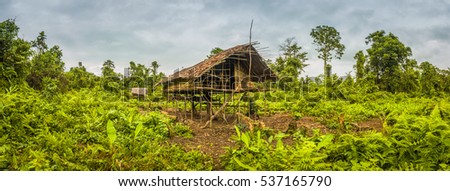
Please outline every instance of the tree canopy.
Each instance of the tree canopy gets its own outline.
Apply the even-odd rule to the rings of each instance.
[[[380,86],[384,90],[393,92],[395,89],[395,84],[390,82],[399,81],[399,75],[394,75],[400,72],[405,71],[408,59],[412,54],[411,48],[406,46],[400,41],[398,37],[391,33],[388,34],[384,31],[377,31],[370,34],[366,39],[366,44],[370,44],[370,48],[367,49],[368,57],[368,63],[366,67],[367,70],[375,75],[375,80],[376,84]]]
[[[286,39],[280,46],[281,56],[277,57],[274,63],[269,63],[269,67],[277,73],[280,79],[281,86],[285,86],[285,82],[297,82],[300,74],[304,72],[304,68],[308,65],[304,63],[307,59],[307,53],[302,51],[302,47],[296,42],[294,37]]]
[[[279,78],[276,86],[288,91],[293,91],[300,83],[309,86],[305,90],[309,91],[312,87],[319,92],[328,95],[325,91],[343,89],[338,83],[346,81],[346,86],[356,92],[355,87],[364,92],[385,91],[394,93],[403,92],[434,96],[444,92],[450,92],[450,69],[441,69],[426,61],[420,63],[413,58],[411,47],[406,46],[396,35],[381,30],[370,33],[365,39],[365,43],[369,47],[364,51],[358,51],[354,56],[355,62],[354,69],[355,75],[351,76],[349,72],[345,80],[332,73],[330,63],[333,58],[339,59],[344,55],[345,47],[341,42],[340,34],[334,27],[322,25],[314,28],[310,34],[316,47],[319,59],[323,60],[324,68],[324,78],[299,78],[307,65],[307,53],[296,41],[294,37],[288,38],[279,45],[280,53],[273,62],[269,60],[269,67],[276,72]],[[0,22],[0,84],[2,91],[14,86],[26,86],[42,92],[49,97],[58,93],[73,89],[92,88],[98,87],[110,92],[122,92],[132,87],[145,87],[155,91],[155,86],[165,74],[158,71],[160,64],[156,61],[151,62],[149,66],[139,63],[129,62],[129,75],[124,76],[115,72],[115,62],[106,59],[101,68],[101,77],[89,72],[81,62],[75,67],[71,67],[69,71],[65,71],[65,64],[63,60],[63,52],[59,46],[47,44],[47,36],[44,31],[40,32],[34,40],[28,41],[18,37],[19,29],[13,18]],[[224,50],[215,46],[207,57],[213,56]],[[356,83],[352,82],[356,78]]]
[[[318,53],[318,58],[324,60],[324,73],[325,77],[329,77],[331,73],[331,65],[329,65],[333,57],[333,53],[335,58],[340,59],[344,53],[346,47],[340,42],[341,40],[340,33],[333,27],[322,25],[318,26],[311,31],[310,35],[313,39],[313,44],[317,46],[316,50]]]
[[[15,19],[9,19],[0,23],[0,87],[10,87],[14,85],[20,85],[24,83],[26,78],[30,72],[30,62],[29,60],[32,54],[30,49],[31,47],[30,43],[18,37],[19,27],[15,23]]]

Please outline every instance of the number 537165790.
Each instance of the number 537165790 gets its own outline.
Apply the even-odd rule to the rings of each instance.
[[[261,176],[260,186],[307,186],[311,187],[316,186],[331,186],[331,177],[329,176]]]

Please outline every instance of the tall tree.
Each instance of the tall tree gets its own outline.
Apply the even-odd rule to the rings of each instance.
[[[356,59],[356,66],[355,64],[354,68],[356,71],[356,81],[358,82],[364,77],[365,71],[364,72],[365,68],[366,57],[363,52],[364,51],[359,51],[355,54],[354,59]]]
[[[112,92],[119,92],[120,90],[120,75],[114,72],[114,70],[115,66],[113,61],[109,60],[108,60],[103,63],[102,72],[102,86],[104,90]]]
[[[66,80],[64,74],[65,64],[62,60],[63,53],[61,49],[56,45],[49,49],[46,43],[46,35],[42,30],[39,34],[36,40],[32,41],[32,47],[35,48],[34,55],[31,61],[31,72],[27,79],[28,84],[33,88],[39,90],[45,89],[48,83],[44,83],[44,78],[50,78],[45,81],[46,82],[52,83],[48,86],[57,86],[60,90],[64,90],[66,87]],[[51,88],[53,92],[54,88]]]
[[[371,48],[367,49],[368,57],[368,63],[366,67],[368,71],[374,74],[375,78],[375,83],[383,90],[392,92],[396,91],[396,86],[398,87],[394,82],[399,82],[399,76],[395,74],[400,73],[406,69],[402,66],[407,65],[408,57],[412,56],[412,52],[410,48],[404,45],[398,38],[398,37],[391,33],[387,34],[383,31],[377,31],[370,34],[366,39],[366,44],[371,44]]]
[[[32,41],[32,46],[36,48],[37,48],[38,53],[42,53],[41,54],[45,51],[48,50],[48,46],[45,41],[46,41],[47,37],[48,36],[46,36],[44,31],[41,31],[36,39],[37,40]]]
[[[422,62],[419,67],[421,72],[421,74],[419,80],[420,85],[422,93],[426,95],[435,96],[438,91],[442,91],[443,89],[440,83],[442,79],[446,79],[444,75],[440,74],[439,69],[430,63],[428,62]]]
[[[154,91],[156,87],[155,86],[161,79],[163,76],[163,74],[161,73],[158,74],[158,69],[160,66],[157,61],[153,61],[151,64],[151,70],[150,68],[151,74],[152,84],[151,82],[152,91]]]
[[[443,77],[440,82],[441,82],[441,86],[444,92],[450,93],[450,86],[447,84],[450,84],[450,68],[445,69],[447,70],[441,70],[441,76]]]
[[[340,41],[341,41],[340,33],[333,27],[322,25],[323,26],[318,26],[312,30],[310,34],[313,39],[313,43],[317,46],[316,50],[318,51],[318,58],[324,60],[324,72],[325,78],[330,77],[330,72],[326,72],[331,70],[331,66],[329,63],[333,59],[333,53],[335,58],[340,59],[344,53],[345,47]]]
[[[270,63],[269,66],[281,77],[280,82],[280,86],[285,86],[285,82],[293,81],[297,82],[301,73],[308,64],[303,63],[307,60],[307,53],[302,51],[302,47],[298,45],[294,37],[286,39],[283,44],[280,45],[280,50],[282,53],[276,60],[274,63]]]
[[[394,74],[393,81],[391,81],[393,88],[396,92],[406,92],[410,93],[419,91],[420,90],[419,79],[420,74],[418,70],[418,65],[416,60],[412,59],[407,59],[405,63],[401,64],[401,65],[400,69],[395,70]]]
[[[115,67],[114,62],[110,60],[106,60],[103,64],[103,67],[101,68],[102,72],[102,76],[105,77],[111,76],[115,76],[117,74],[114,71]]]
[[[19,27],[15,23],[15,19],[9,19],[0,23],[0,87],[3,89],[15,85],[23,84],[26,78],[30,72],[30,63],[29,59],[31,55],[31,49],[30,43],[18,37]]]
[[[156,76],[158,75],[158,69],[160,66],[157,61],[153,61],[151,64],[151,74],[154,78],[155,77],[154,79],[153,77],[155,83],[156,81]]]
[[[130,76],[126,80],[127,87],[146,87],[150,85],[148,81],[150,73],[150,68],[145,67],[145,65],[141,64],[136,64],[135,62],[131,61],[130,64]]]

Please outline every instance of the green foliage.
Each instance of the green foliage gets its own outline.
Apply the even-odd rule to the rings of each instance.
[[[421,90],[421,92],[425,95],[431,96],[435,96],[439,95],[439,92],[443,92],[447,90],[445,90],[446,84],[444,80],[450,76],[448,74],[446,75],[444,70],[441,70],[435,66],[428,62],[422,62],[419,67],[421,74],[419,78],[419,83]]]
[[[139,134],[143,128],[143,127],[142,123],[139,123],[136,127],[135,131],[134,132],[134,139],[136,139],[136,138]]]
[[[78,90],[84,88],[93,88],[98,85],[99,80],[100,81],[99,77],[92,73],[88,72],[81,62],[79,62],[77,67],[71,67],[69,71],[65,73],[65,78],[67,79],[68,83],[68,88],[71,89]]]
[[[294,87],[298,86],[298,78],[301,73],[308,64],[303,63],[307,60],[307,52],[302,52],[302,47],[297,44],[294,37],[286,39],[284,43],[280,47],[280,51],[282,51],[282,55],[279,56],[274,63],[269,63],[270,68],[277,73],[279,80],[278,82],[280,87],[283,89],[291,89]]]
[[[324,60],[324,76],[325,78],[330,76],[331,72],[328,72],[327,73],[327,68],[331,71],[331,66],[329,63],[333,57],[333,51],[335,58],[340,59],[344,53],[345,47],[340,41],[341,41],[340,33],[333,27],[322,25],[323,26],[318,26],[312,30],[310,34],[313,39],[313,43],[317,46],[316,50],[319,54],[318,53],[318,58]]]
[[[288,136],[287,134],[279,133],[265,137],[261,136],[261,131],[257,131],[253,133],[249,132],[240,132],[238,128],[236,130],[238,135],[235,139],[237,142],[237,148],[229,148],[227,153],[224,157],[225,161],[225,168],[229,170],[324,170],[329,169],[330,164],[325,163],[326,155],[319,153],[318,151],[332,143],[333,135],[320,136],[314,141],[307,141],[292,147],[284,144],[282,140]]]
[[[448,98],[409,98],[404,94],[377,93],[366,98],[371,101],[364,101],[352,103],[340,100],[328,101],[323,100],[311,105],[300,102],[294,108],[294,114],[302,115],[315,116],[329,129],[337,128],[341,125],[339,120],[344,116],[345,131],[335,134],[321,134],[317,130],[312,137],[306,136],[299,131],[289,131],[294,135],[287,135],[282,133],[263,135],[262,131],[246,132],[236,128],[236,147],[229,148],[223,159],[225,168],[229,170],[428,170],[449,170],[450,158],[450,106]],[[367,120],[375,118],[384,119],[383,130],[379,132],[372,130],[357,132],[352,131],[350,123]],[[291,136],[294,138],[295,142],[292,146],[284,144],[282,140]]]
[[[108,137],[110,145],[112,145],[115,141],[117,137],[116,128],[115,130],[114,125],[112,121],[110,120],[108,120],[106,128],[106,130]]]
[[[356,79],[358,83],[365,75],[365,67],[364,65],[366,61],[366,58],[363,52],[364,51],[360,51],[355,54],[354,58],[357,61],[355,66],[354,67],[355,71],[356,69]]]
[[[366,66],[366,70],[374,74],[376,84],[383,90],[394,92],[399,90],[395,89],[402,86],[398,84],[401,81],[399,73],[403,72],[407,70],[405,66],[407,63],[408,59],[412,54],[411,48],[404,45],[398,38],[398,37],[391,33],[387,34],[383,31],[377,31],[370,34],[366,39],[366,44],[371,43],[371,47],[367,49],[368,57],[368,65]]]
[[[65,64],[62,60],[63,53],[61,49],[56,45],[49,49],[45,41],[46,37],[45,33],[42,31],[34,42],[33,40],[31,45],[35,48],[34,55],[31,61],[31,71],[27,78],[27,82],[29,86],[37,90],[41,90],[48,89],[49,83],[51,86],[56,85],[58,93],[67,90],[67,83],[64,74],[64,66]]]
[[[113,61],[109,60],[108,60],[106,61],[105,61],[102,68],[101,87],[106,91],[110,92],[117,93],[120,91],[121,87],[121,75],[115,72],[114,73],[115,66]]]
[[[22,85],[27,76],[30,72],[30,63],[29,59],[31,55],[31,45],[26,41],[18,37],[19,27],[15,24],[15,20],[10,19],[0,23],[0,86],[2,89],[17,85]]]
[[[213,167],[211,158],[195,151],[185,153],[181,148],[174,146],[163,146],[162,142],[169,138],[169,128],[176,127],[176,133],[187,135],[190,131],[157,112],[142,114],[134,107],[124,102],[118,102],[114,95],[99,91],[85,90],[58,95],[52,100],[42,99],[38,92],[28,89],[12,89],[8,92],[0,95],[0,113],[4,117],[0,119],[1,148],[0,168],[11,170],[209,170]]]
[[[130,62],[129,73],[130,74],[127,78],[123,79],[125,80],[125,86],[129,88],[135,87],[148,88],[149,77],[150,73],[150,69],[145,67],[145,65],[140,64],[136,64],[136,63],[132,61]]]
[[[370,34],[365,40],[370,46],[366,55],[361,51],[356,54],[356,76],[347,75],[345,79],[332,74],[330,62],[333,56],[340,59],[345,48],[336,29],[326,26],[317,26],[311,33],[320,58],[324,60],[324,75],[314,78],[298,78],[305,66],[306,54],[291,37],[280,46],[282,53],[270,66],[279,76],[278,85],[263,84],[277,89],[261,93],[251,93],[239,103],[251,114],[261,114],[286,113],[294,119],[295,124],[310,120],[321,123],[320,127],[312,126],[288,129],[288,134],[276,132],[272,129],[255,129],[251,131],[240,125],[236,126],[235,146],[228,148],[222,159],[223,169],[231,170],[450,170],[450,85],[450,69],[440,69],[428,62],[419,63],[411,58],[411,49],[403,44],[395,35],[380,30]],[[0,22],[0,115],[0,169],[7,170],[212,170],[212,158],[195,150],[187,152],[180,147],[168,144],[167,140],[174,135],[191,139],[192,129],[158,112],[163,104],[161,87],[154,86],[165,75],[158,72],[159,64],[154,60],[149,68],[142,64],[130,62],[130,75],[128,79],[115,72],[114,63],[110,60],[104,61],[101,78],[87,71],[81,63],[64,73],[63,51],[57,46],[49,47],[46,43],[46,35],[42,31],[34,41],[28,42],[18,37],[19,28],[13,19]],[[144,101],[127,98],[128,87],[148,87],[153,93]],[[365,130],[361,124],[374,121],[381,121]],[[220,52],[220,47],[211,50],[211,56]],[[236,106],[236,100],[229,105]]]
[[[224,50],[218,47],[216,47],[211,50],[209,55],[207,55],[207,58],[210,58],[219,53],[223,51]]]

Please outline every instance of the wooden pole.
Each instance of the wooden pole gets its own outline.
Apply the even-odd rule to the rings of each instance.
[[[251,76],[252,60],[252,50],[251,37],[252,31],[253,19],[252,19],[250,28],[249,43],[249,76],[248,74],[249,79],[249,83],[251,83]],[[251,106],[249,101],[249,105],[248,107],[249,111],[248,113],[249,117],[251,117],[250,106]]]
[[[185,92],[184,101],[184,116],[185,114],[184,118],[187,119],[187,102],[186,104],[187,100],[187,92]]]
[[[201,90],[200,94],[199,103],[199,109],[200,117],[200,121],[202,121],[202,103],[203,97],[203,93]]]
[[[165,105],[165,109],[168,110],[169,96],[170,92],[169,94],[169,84],[167,87],[167,92],[166,90],[167,95],[167,99]]]
[[[195,102],[194,97],[195,93],[193,92],[192,91],[190,99],[191,101],[191,120],[193,120],[193,118],[195,110]]]
[[[199,101],[199,107],[200,121],[202,121],[202,106],[203,102],[202,104],[203,98],[203,90],[200,90],[199,95],[200,96]],[[199,83],[200,87],[203,87],[203,80],[201,75],[200,78]]]
[[[238,75],[238,82],[236,88],[235,86],[236,90],[240,91],[239,88],[241,88],[241,84],[243,80],[242,80],[240,75],[241,69],[240,64],[240,60],[238,60],[238,72],[236,73],[235,71],[235,77],[236,79],[236,75],[237,73]],[[240,114],[240,102],[238,99],[237,109]],[[238,115],[237,118],[238,123],[240,123],[240,118]]]
[[[251,79],[250,75],[251,77],[252,58],[252,54],[251,56],[252,49],[251,46],[252,48],[251,38],[252,32],[251,34],[252,30],[253,20],[252,18],[250,29],[249,42],[249,78]]]
[[[226,100],[226,92],[225,91],[223,92],[223,97],[225,98],[223,99],[224,101]],[[224,110],[224,116],[226,116],[226,109]],[[224,117],[224,118],[226,118]],[[227,120],[225,119],[225,120]]]
[[[210,128],[212,128],[212,121],[214,118],[212,117],[214,117],[213,113],[214,115],[213,108],[213,94],[214,82],[213,75],[214,77],[214,72],[215,71],[211,70],[211,75],[210,88],[211,86],[210,95],[211,93],[210,100],[210,110],[211,110],[210,112],[212,116],[211,116],[209,120],[210,120]]]

